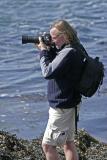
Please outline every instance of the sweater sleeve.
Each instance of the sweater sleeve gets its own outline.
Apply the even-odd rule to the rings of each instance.
[[[73,48],[66,48],[62,50],[59,52],[59,53],[52,61],[50,60],[48,51],[45,50],[41,51],[40,56],[40,64],[42,72],[44,78],[49,79],[55,78],[58,74],[61,69],[62,69],[65,64],[66,57],[67,57],[72,49]]]

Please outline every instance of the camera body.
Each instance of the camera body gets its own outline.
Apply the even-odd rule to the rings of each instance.
[[[37,37],[32,36],[22,35],[22,44],[32,43],[39,44],[39,38]],[[49,33],[45,33],[41,36],[40,36],[42,40],[47,46],[51,46],[52,42],[51,35]]]

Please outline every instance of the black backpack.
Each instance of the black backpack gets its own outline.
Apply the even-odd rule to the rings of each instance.
[[[89,56],[83,46],[80,44],[79,46],[78,44],[76,48],[80,49],[78,50],[82,57],[83,61],[83,67],[81,75],[78,83],[76,87],[77,89],[80,93],[82,95],[86,97],[92,97],[100,87],[103,83],[104,73],[104,66],[102,62],[100,60],[99,62],[99,57],[97,57],[93,58]],[[77,107],[75,107],[75,132],[77,135],[77,123],[79,119],[78,120],[79,115],[77,115]]]
[[[90,97],[94,95],[98,89],[102,85],[104,76],[104,66],[102,62],[100,60],[99,62],[99,57],[97,57],[93,58],[89,56],[83,47],[82,45],[81,49],[82,53],[81,51],[82,56],[84,56],[84,66],[80,79],[79,86],[78,90],[79,88],[79,92],[82,93],[80,94],[86,97]]]

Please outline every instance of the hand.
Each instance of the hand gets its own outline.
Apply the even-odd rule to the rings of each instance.
[[[37,44],[36,43],[36,47],[41,50],[47,50],[48,49],[44,42],[43,42],[41,37],[39,37],[39,42],[41,43]]]

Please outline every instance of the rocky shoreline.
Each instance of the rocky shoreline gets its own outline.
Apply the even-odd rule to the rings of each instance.
[[[16,136],[4,131],[0,131],[0,160],[45,160],[45,156],[42,150],[41,145],[42,137],[28,141],[29,140],[18,139]],[[79,160],[107,160],[107,144],[103,143],[100,142],[91,136],[84,130],[78,130],[78,133],[75,138],[75,143],[77,147],[79,155]],[[61,160],[65,160],[63,150],[60,148],[58,148],[58,151],[60,155],[61,159]]]

